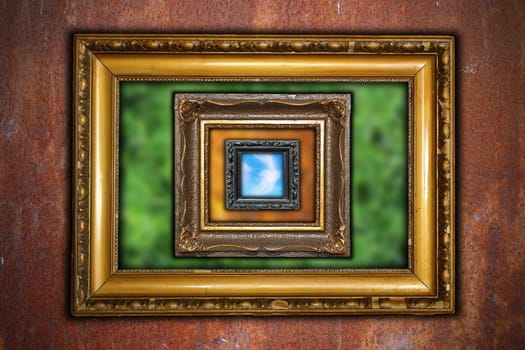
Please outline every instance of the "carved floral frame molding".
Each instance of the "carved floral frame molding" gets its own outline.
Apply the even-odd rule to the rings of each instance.
[[[454,128],[454,38],[447,36],[371,36],[154,35],[100,35],[80,34],[74,38],[74,109],[73,182],[72,313],[77,316],[252,314],[434,314],[454,312],[455,259]],[[413,182],[409,191],[412,201],[413,223],[409,229],[409,267],[401,270],[278,270],[232,271],[121,270],[118,266],[117,227],[116,223],[118,170],[117,146],[118,82],[127,79],[166,80],[224,80],[228,81],[257,80],[329,81],[354,80],[383,81],[400,80],[408,82],[411,89],[409,105],[412,117]]]
[[[177,209],[175,217],[175,255],[198,256],[255,256],[260,257],[279,256],[284,257],[350,256],[350,128],[351,94],[176,94],[174,104],[175,132],[175,205]],[[246,220],[243,214],[240,219],[225,218],[213,221],[211,213],[224,200],[232,186],[232,169],[227,169],[228,155],[222,144],[213,146],[215,151],[211,152],[210,134],[212,130],[217,133],[236,129],[246,131],[259,130],[258,137],[266,138],[268,134],[265,130],[288,133],[292,139],[297,137],[295,131],[308,130],[315,134],[315,143],[310,150],[303,147],[299,153],[299,140],[296,140],[295,201],[299,205],[299,192],[303,193],[302,203],[314,203],[315,214],[309,220],[300,207],[293,211],[295,218],[302,216],[303,220],[286,219],[286,213],[264,210],[251,211],[251,220]],[[211,180],[220,177],[223,172],[225,179],[224,194],[217,202],[209,193],[218,191],[210,186]],[[212,154],[223,154],[226,163],[224,169],[210,169]],[[313,180],[308,189],[299,187],[300,172],[314,172]],[[259,220],[260,215],[270,214],[278,220]],[[303,165],[299,167],[299,157],[303,159]],[[193,159],[199,159],[198,165]]]

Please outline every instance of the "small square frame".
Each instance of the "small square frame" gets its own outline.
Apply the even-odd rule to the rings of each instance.
[[[226,182],[225,186],[226,192],[225,205],[227,210],[295,210],[299,208],[300,178],[299,151],[299,140],[226,140],[225,144],[226,162]],[[283,160],[283,196],[243,196],[241,190],[242,182],[241,159],[243,152],[263,153],[281,153]]]

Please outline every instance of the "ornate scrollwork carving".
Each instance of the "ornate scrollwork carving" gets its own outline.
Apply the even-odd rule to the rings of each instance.
[[[345,231],[345,225],[341,225],[336,232],[330,233],[324,243],[319,249],[328,253],[332,253],[340,254],[344,252],[346,248]]]
[[[84,41],[84,43],[90,50],[97,51],[134,51],[187,52],[228,52],[232,53],[239,52],[277,52],[288,53],[303,52],[325,52],[329,53],[348,52],[349,48],[349,42],[342,40],[319,41],[317,40],[277,40],[257,39],[245,40],[213,39],[209,38],[197,39],[187,39],[181,38],[177,40],[172,38],[146,39],[109,39],[99,39],[91,41]]]
[[[438,299],[429,301],[431,307],[445,308],[450,308],[451,292],[451,285],[453,282],[453,266],[451,246],[453,239],[453,231],[451,228],[453,217],[452,213],[453,199],[453,190],[451,187],[452,170],[451,163],[453,162],[454,152],[451,136],[452,106],[451,98],[452,94],[453,82],[449,80],[452,75],[451,67],[452,55],[451,47],[449,42],[438,42],[432,47],[438,52],[437,77],[438,119],[438,131],[439,129],[437,167],[438,174],[437,183],[438,191],[438,206],[440,215],[438,219],[439,227],[438,271]]]
[[[229,53],[256,52],[263,53],[267,52],[280,53],[352,53],[389,54],[393,53],[402,54],[427,53],[441,52],[446,54],[449,45],[448,41],[432,40],[386,39],[376,40],[342,40],[338,39],[320,40],[285,39],[281,40],[263,38],[240,40],[236,39],[202,38],[164,38],[160,37],[155,39],[146,38],[142,39],[138,38],[128,39],[100,38],[93,40],[82,40],[81,44],[91,51],[124,51],[139,52],[143,51],[160,52],[222,52]]]
[[[74,176],[75,187],[74,196],[76,216],[75,237],[77,241],[75,243],[76,255],[75,272],[75,303],[80,304],[85,302],[88,296],[89,284],[89,248],[90,214],[89,208],[90,196],[90,180],[91,176],[90,159],[91,120],[90,115],[91,111],[90,100],[90,75],[91,69],[89,51],[85,45],[79,44],[78,48],[77,67],[75,80],[77,85],[76,94],[74,102],[75,114],[76,118],[75,123],[75,156],[74,163],[75,167]]]
[[[327,102],[323,102],[321,103],[329,117],[342,124],[343,123],[342,118],[343,120],[346,114],[346,109],[345,104],[341,101],[329,101]]]
[[[190,252],[206,250],[201,241],[199,237],[198,233],[193,232],[189,227],[184,227],[181,232],[179,242],[178,240],[179,250],[186,252]]]
[[[190,123],[196,120],[201,110],[202,103],[194,101],[183,101],[180,105],[179,110],[179,114],[183,122]]]
[[[101,299],[94,301],[88,301],[85,306],[85,312],[96,314],[112,314],[116,312],[127,314],[147,315],[153,313],[172,314],[179,314],[183,313],[194,314],[222,313],[232,311],[240,313],[277,314],[287,311],[294,313],[306,314],[321,311],[356,311],[370,309],[406,309],[406,305],[390,298],[382,298],[380,302],[371,298],[356,297],[335,299],[325,298],[270,298],[257,299],[235,298],[207,298],[199,299],[177,298],[146,298],[124,299]]]

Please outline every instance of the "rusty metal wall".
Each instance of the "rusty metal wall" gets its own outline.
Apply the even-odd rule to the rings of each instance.
[[[4,0],[0,4],[0,34],[2,45],[0,63],[0,349],[81,349],[114,348],[139,349],[210,349],[479,348],[518,348],[525,343],[525,258],[525,172],[524,43],[525,3],[521,0],[499,2],[438,0],[406,2],[402,1],[288,0],[249,1],[245,0],[190,1],[137,0],[115,1]],[[71,45],[74,32],[264,33],[455,34],[457,39],[457,151],[458,167],[457,314],[453,316],[419,317],[288,317],[252,318],[244,317],[176,318],[76,319],[69,316],[70,191],[71,115]]]

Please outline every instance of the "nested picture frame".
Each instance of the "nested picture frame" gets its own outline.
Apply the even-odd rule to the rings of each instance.
[[[351,96],[347,94],[308,94],[300,95],[270,94],[176,94],[174,101],[175,129],[175,252],[182,256],[276,256],[301,257],[314,256],[350,256],[350,126]],[[244,152],[259,153],[263,151],[281,154],[287,165],[283,167],[285,181],[281,198],[241,196],[239,156]],[[190,205],[199,208],[199,212],[189,209]]]
[[[72,313],[76,316],[178,315],[361,314],[437,314],[454,312],[454,243],[455,239],[454,152],[454,38],[447,36],[422,36],[202,35],[161,35],[79,34],[74,39],[74,95],[73,196]],[[405,82],[408,87],[408,192],[407,263],[405,268],[355,269],[306,268],[294,269],[278,267],[263,269],[221,268],[215,269],[175,269],[127,268],[120,263],[119,200],[119,167],[120,85],[126,81],[271,82]],[[188,210],[199,212],[200,208],[189,205]]]
[[[239,140],[226,140],[225,144],[226,172],[226,183],[225,206],[227,210],[296,210],[300,208],[300,173],[299,140],[279,140],[265,139],[249,140],[241,139]],[[276,176],[270,176],[271,181],[263,186],[250,185],[261,178],[249,181],[252,172],[245,171],[247,159],[250,155],[254,159],[263,156],[263,160],[277,158],[271,165],[277,169],[273,171],[265,169],[261,172],[280,173]],[[276,184],[278,180],[283,184]]]

